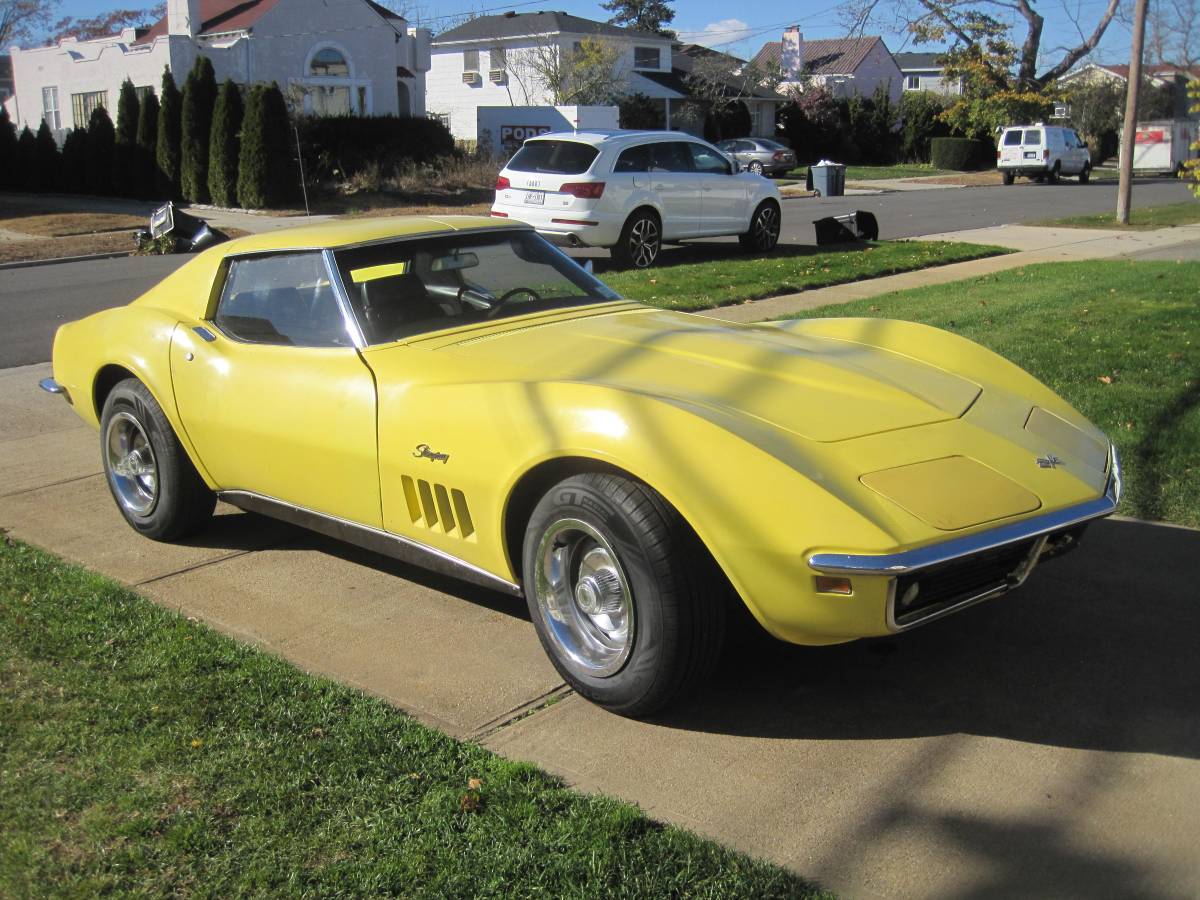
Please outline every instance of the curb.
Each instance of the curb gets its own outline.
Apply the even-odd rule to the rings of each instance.
[[[16,261],[14,262],[0,263],[0,271],[14,269],[65,263],[83,262],[126,257],[134,255],[134,251],[120,251],[98,254],[54,258],[48,259]]]

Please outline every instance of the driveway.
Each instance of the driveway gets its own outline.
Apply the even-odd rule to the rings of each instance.
[[[184,545],[153,544],[125,527],[99,473],[97,439],[60,400],[36,390],[47,364],[0,371],[0,529],[122,580],[159,602],[295,662],[376,694],[439,728],[559,773],[575,785],[635,801],[650,813],[784,865],[852,897],[996,897],[1016,895],[1182,897],[1200,894],[1200,706],[1200,660],[1192,647],[1200,627],[1200,532],[1126,521],[1099,522],[1076,553],[1045,565],[1022,591],[900,637],[812,650],[751,638],[732,650],[705,697],[654,722],[632,722],[605,713],[567,691],[545,659],[521,601],[452,581],[225,506],[206,533]]]

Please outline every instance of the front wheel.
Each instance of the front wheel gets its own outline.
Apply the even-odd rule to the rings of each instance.
[[[779,206],[770,200],[761,203],[756,209],[747,232],[739,235],[739,241],[743,249],[749,252],[769,252],[776,247],[780,235],[781,225],[781,218]]]
[[[201,529],[211,517],[215,504],[215,495],[203,482],[180,443],[167,417],[151,393],[140,381],[130,378],[117,383],[106,399],[101,417],[102,463],[110,490],[124,519],[139,533],[154,540],[168,541],[184,537]]]
[[[681,516],[660,495],[644,484],[615,474],[589,473],[568,478],[551,489],[535,507],[524,538],[523,569],[527,602],[539,639],[558,672],[577,693],[611,711],[626,716],[649,716],[697,687],[716,665],[724,640],[726,614],[723,575]]]
[[[648,210],[639,210],[628,219],[612,252],[614,258],[621,266],[633,268],[647,268],[654,264],[661,250],[662,243],[661,224],[656,214]]]

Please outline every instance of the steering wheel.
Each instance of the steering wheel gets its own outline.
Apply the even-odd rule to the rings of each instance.
[[[523,295],[529,296],[535,301],[540,301],[542,298],[537,292],[530,288],[524,287],[517,287],[504,293],[486,313],[487,318],[494,317],[509,301],[518,296]]]

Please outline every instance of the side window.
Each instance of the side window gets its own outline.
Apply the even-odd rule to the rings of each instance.
[[[647,172],[651,167],[651,145],[641,145],[628,148],[621,152],[613,169],[614,173],[624,173]]]
[[[758,149],[754,144],[748,141],[738,141],[735,149],[739,152],[753,152]]]
[[[1025,138],[1024,143],[1027,145],[1040,145],[1042,140],[1041,130],[1037,129],[1025,130]]]
[[[691,153],[694,171],[701,173],[726,175],[730,174],[730,167],[727,159],[709,147],[695,143],[689,143],[687,146]]]
[[[322,257],[316,253],[295,253],[237,259],[231,263],[214,318],[215,324],[229,336],[245,342],[310,347],[328,347],[351,346],[351,342]]]
[[[1004,139],[1004,146],[1019,146],[1022,142],[1022,131],[1018,130],[1014,130],[1006,132]]]
[[[691,157],[687,143],[681,142],[661,142],[649,145],[652,155],[652,162],[651,171],[666,172],[692,172]]]

